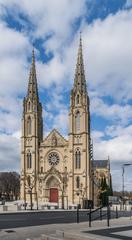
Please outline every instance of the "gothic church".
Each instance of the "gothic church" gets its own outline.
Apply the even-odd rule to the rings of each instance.
[[[85,199],[92,200],[93,196],[92,189],[91,165],[90,152],[90,104],[84,70],[81,37],[80,39],[74,81],[70,96],[69,121],[69,125],[68,140],[66,139],[54,128],[47,137],[43,136],[42,106],[40,102],[39,97],[36,72],[34,50],[32,54],[32,62],[29,77],[28,90],[23,102],[22,132],[21,143],[21,198],[26,202],[30,202],[31,196],[33,202],[37,201],[40,203],[55,204],[59,207],[66,208],[69,206],[80,203],[82,205]]]

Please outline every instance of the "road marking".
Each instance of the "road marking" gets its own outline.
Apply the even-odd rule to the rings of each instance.
[[[2,222],[6,221],[4,222],[9,221],[7,222],[11,221],[15,221],[13,222],[20,221],[27,221],[27,218],[19,219],[14,218],[16,219],[12,218],[14,219],[11,218],[7,219],[9,218],[0,220],[0,222]],[[64,219],[64,217],[60,216],[61,217],[52,216],[54,217],[48,216],[46,217],[42,217],[37,219],[40,220],[45,220],[49,219],[47,220],[52,219],[50,220],[55,219]],[[28,221],[32,220],[31,221],[34,219],[28,219]]]
[[[0,220],[0,222],[6,221],[4,222],[9,221],[23,221],[28,220],[26,218],[24,219],[4,219]]]
[[[47,220],[52,219],[50,220],[55,219],[64,219],[64,217],[58,217],[54,216],[52,217],[40,218],[38,219],[41,220],[46,220],[49,219]]]

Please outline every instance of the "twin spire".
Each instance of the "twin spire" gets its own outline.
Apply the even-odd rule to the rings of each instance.
[[[80,40],[78,52],[76,68],[75,73],[74,84],[74,88],[72,89],[76,92],[79,91],[80,93],[84,93],[84,95],[87,91],[87,87],[86,84],[84,68],[83,59],[82,46],[82,42],[81,33],[80,36]],[[32,99],[35,98],[39,98],[38,92],[37,81],[36,73],[35,60],[35,55],[34,50],[33,48],[32,55],[32,61],[30,71],[29,77],[28,90],[27,96]]]

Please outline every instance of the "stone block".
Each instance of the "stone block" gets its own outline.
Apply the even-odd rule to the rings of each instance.
[[[3,205],[2,208],[3,206],[3,211],[8,211],[8,206]]]

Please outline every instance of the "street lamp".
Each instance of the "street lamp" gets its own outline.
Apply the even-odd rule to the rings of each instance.
[[[123,204],[124,206],[124,188],[125,190],[124,181],[124,176],[125,170],[125,166],[131,166],[132,164],[132,163],[125,163],[127,164],[123,164],[122,167],[122,192]]]

